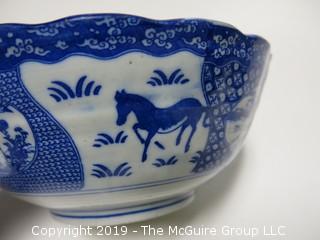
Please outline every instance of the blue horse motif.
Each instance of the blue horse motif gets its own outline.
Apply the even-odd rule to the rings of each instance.
[[[117,103],[116,107],[118,116],[117,121],[117,125],[120,126],[126,123],[128,115],[132,112],[135,114],[138,122],[134,124],[133,129],[141,143],[144,144],[144,148],[142,158],[142,162],[146,161],[148,148],[153,137],[157,134],[166,134],[181,129],[176,140],[176,145],[180,144],[182,135],[186,129],[190,126],[192,129],[185,146],[185,152],[189,151],[192,138],[197,129],[197,125],[204,113],[205,113],[205,117],[203,121],[203,127],[209,127],[206,123],[208,118],[207,107],[204,107],[196,98],[185,98],[172,106],[167,108],[158,108],[152,104],[149,100],[139,95],[128,93],[124,90],[116,92],[115,99]],[[143,139],[138,129],[146,131],[148,132],[146,139]]]

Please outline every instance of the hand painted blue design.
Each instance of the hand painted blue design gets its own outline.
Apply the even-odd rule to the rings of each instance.
[[[190,161],[192,163],[196,165],[200,163],[202,160],[203,162],[203,156],[204,158],[203,153],[203,151],[199,151],[201,150],[197,151],[195,155],[194,155]]]
[[[110,168],[103,164],[96,164],[92,165],[95,167],[92,170],[92,174],[90,175],[97,177],[97,178],[116,177],[121,177],[125,176],[127,177],[133,174],[132,173],[131,169],[132,169],[131,165],[130,167],[128,162],[124,162],[114,169],[114,171]]]
[[[165,146],[161,143],[159,141],[155,141],[154,144],[159,148],[162,150],[165,150]]]
[[[0,152],[2,153],[11,169],[11,173],[15,173],[20,171],[27,165],[30,160],[30,155],[35,153],[35,146],[27,142],[27,140],[29,133],[20,127],[15,127],[14,130],[15,135],[13,137],[9,132],[9,125],[7,121],[0,119],[0,133],[3,137],[4,141],[2,146],[0,146]]]
[[[170,166],[174,165],[178,162],[178,158],[177,160],[176,156],[174,156],[170,157],[168,160],[160,159],[161,158],[156,159],[154,163],[152,164],[157,167]]]
[[[225,123],[237,104],[246,96],[251,95],[255,99],[258,94],[257,90],[263,80],[261,78],[270,47],[264,39],[254,36],[246,36],[237,30],[229,26],[223,26],[204,20],[187,20],[183,19],[162,21],[153,20],[125,15],[110,14],[79,16],[62,19],[49,23],[36,25],[12,24],[0,25],[0,48],[4,50],[0,57],[0,93],[0,112],[10,105],[22,113],[27,120],[34,135],[38,149],[37,156],[31,167],[15,176],[0,178],[2,187],[19,192],[59,192],[79,190],[85,185],[81,160],[77,149],[67,131],[41,106],[34,100],[23,86],[19,73],[19,65],[27,61],[35,61],[47,63],[55,63],[73,54],[90,56],[99,59],[110,59],[134,51],[142,52],[159,57],[165,57],[181,51],[187,51],[204,58],[202,69],[201,83],[207,106],[206,116],[210,119],[208,139],[200,157],[192,172],[197,173],[216,167],[232,152],[223,137],[225,129]],[[66,94],[65,88],[54,84],[53,88],[58,88]],[[64,100],[58,93],[59,99]],[[70,99],[69,92],[66,98]]]
[[[2,105],[4,106],[0,106],[0,113],[6,113],[4,112],[12,113],[12,109],[11,111],[8,106]],[[0,100],[2,100],[1,98]]]
[[[128,137],[128,135],[123,135],[124,133],[124,131],[120,131],[115,137],[116,138],[111,138],[113,137],[106,133],[98,133],[97,136],[98,136],[95,140],[95,144],[94,142],[93,147],[99,148],[103,146],[104,145],[118,144],[122,144],[125,143]]]
[[[201,19],[180,19],[159,21],[135,16],[116,14],[96,14],[90,15],[74,16],[43,24],[32,25],[18,24],[0,24],[0,44],[4,54],[0,54],[1,70],[11,69],[26,60],[37,60],[49,62],[55,62],[73,53],[82,54],[104,58],[116,56],[130,49],[137,49],[158,56],[164,56],[182,49],[204,56],[220,65],[233,59],[237,59],[248,65],[254,53],[262,50],[254,48],[255,43],[267,45],[263,39],[253,36],[246,36],[232,27],[220,25],[213,22]]]
[[[182,85],[188,83],[190,80],[186,78],[185,77],[183,73],[181,73],[181,69],[176,69],[168,78],[167,76],[163,71],[159,70],[154,70],[155,75],[158,75],[156,76],[152,76],[148,82],[146,83],[154,87],[158,86],[180,84]]]
[[[229,157],[234,149],[231,149],[229,144],[226,140],[225,135],[227,121],[236,121],[248,118],[249,114],[252,110],[257,94],[257,89],[263,79],[261,80],[262,71],[265,59],[257,55],[256,58],[249,67],[237,61],[231,61],[221,66],[211,62],[206,62],[203,67],[202,75],[201,79],[205,98],[206,98],[207,105],[211,107],[211,111],[209,111],[212,124],[210,125],[207,145],[203,150],[197,153],[192,162],[194,165],[192,172],[198,173],[216,167]],[[253,102],[244,109],[238,109],[237,107],[241,100],[250,96]],[[259,47],[266,47],[264,44]],[[261,50],[261,54],[265,51]],[[246,131],[246,129],[242,129],[242,131]]]
[[[72,139],[64,128],[41,106],[36,102],[25,88],[22,83],[18,69],[15,69],[10,71],[0,72],[0,113],[13,113],[13,109],[18,112],[24,117],[32,132],[35,140],[36,153],[34,159],[25,167],[20,166],[20,171],[6,176],[1,176],[0,181],[1,187],[10,191],[24,193],[48,193],[73,191],[82,189],[84,182],[84,177],[82,163],[77,149]],[[24,146],[22,139],[25,133],[17,128],[16,134],[11,136],[13,142],[17,135],[19,146]],[[18,158],[14,156],[15,162],[25,157],[25,147],[24,147]],[[5,123],[2,121],[2,133],[5,129]],[[12,124],[8,121],[9,128]]]
[[[12,46],[8,47],[6,52],[5,55],[6,58],[15,57],[20,57],[26,53],[29,54],[32,52],[34,54],[40,56],[45,56],[50,53],[50,50],[45,50],[42,48],[34,46],[34,40],[30,38],[25,39],[17,38],[16,37],[15,41]]]
[[[247,110],[243,109],[237,109],[231,112],[226,116],[225,116],[224,120],[227,121],[227,120],[232,121],[237,121],[241,119],[247,118],[249,116],[250,112],[249,112],[247,108]]]
[[[158,108],[152,104],[149,100],[139,95],[127,93],[124,89],[121,92],[117,91],[115,97],[117,103],[116,107],[118,115],[117,121],[117,125],[120,126],[126,123],[128,115],[132,112],[135,114],[138,122],[133,127],[133,129],[141,143],[144,144],[144,148],[142,156],[142,162],[147,161],[147,153],[149,145],[153,137],[157,134],[167,134],[173,131],[169,129],[179,124],[174,130],[181,129],[176,140],[176,145],[180,144],[182,135],[186,129],[190,126],[192,129],[185,146],[185,152],[189,151],[192,138],[197,128],[197,124],[204,113],[206,114],[207,108],[202,106],[198,100],[193,98],[187,98],[180,101],[171,107],[165,108]],[[143,139],[138,129],[147,131],[147,138]],[[206,116],[202,126],[207,127],[206,122],[207,116]]]
[[[95,81],[91,81],[85,85],[85,82],[87,78],[87,76],[82,76],[78,81],[74,89],[67,84],[62,81],[52,81],[53,86],[47,89],[51,92],[50,95],[56,102],[60,102],[63,100],[86,97],[93,95],[95,96],[99,94],[101,90],[102,86],[100,85],[95,86]]]

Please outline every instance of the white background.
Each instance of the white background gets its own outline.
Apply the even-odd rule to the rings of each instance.
[[[224,21],[234,25],[245,33],[253,33],[262,35],[271,42],[273,56],[268,77],[257,114],[243,150],[236,160],[230,166],[209,182],[198,189],[195,201],[187,208],[167,216],[143,223],[165,228],[169,225],[185,225],[216,227],[223,225],[242,227],[242,228],[285,225],[287,237],[267,237],[259,236],[254,239],[268,239],[315,240],[320,239],[320,140],[320,102],[319,98],[320,84],[320,1],[296,1],[255,1],[225,0],[221,1],[207,0],[190,1],[184,0],[123,0],[114,1],[92,0],[88,1],[70,0],[31,0],[27,1],[9,0],[0,0],[0,23],[15,22],[36,23],[81,13],[108,12],[129,13],[154,18],[200,17]],[[9,240],[48,239],[44,237],[33,237],[30,230],[33,225],[52,227],[62,227],[65,226],[52,220],[46,210],[16,200],[2,193],[0,197],[0,240]],[[220,235],[216,237],[204,236],[197,239],[250,239],[246,237],[224,237]],[[142,239],[141,232],[129,235],[124,239]],[[141,223],[129,225],[130,230],[137,228]],[[99,237],[80,237],[76,239],[99,239]],[[56,236],[50,239],[73,239],[67,236],[60,238]],[[180,239],[195,239],[195,237],[176,237]],[[117,237],[108,237],[108,239],[121,239]],[[158,237],[164,239],[169,237]]]

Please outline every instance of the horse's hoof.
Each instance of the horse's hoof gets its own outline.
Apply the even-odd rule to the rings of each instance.
[[[190,145],[187,145],[185,148],[185,153],[189,151],[190,147]]]

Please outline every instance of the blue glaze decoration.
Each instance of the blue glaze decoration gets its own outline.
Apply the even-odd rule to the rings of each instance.
[[[175,130],[180,130],[176,140],[176,145],[180,144],[182,135],[188,127],[191,127],[191,132],[185,146],[185,152],[189,151],[192,138],[197,128],[198,123],[203,114],[207,115],[207,108],[202,106],[200,102],[197,99],[191,98],[184,99],[172,106],[167,108],[158,108],[152,104],[149,100],[139,95],[128,93],[124,90],[116,92],[115,99],[117,103],[116,107],[118,115],[117,121],[117,125],[121,126],[126,123],[128,114],[132,112],[135,114],[138,122],[132,127],[142,145],[144,143],[144,149],[142,155],[142,162],[147,161],[147,153],[149,145],[153,138],[157,134],[162,134],[171,133],[173,130],[167,130],[175,126]],[[148,132],[148,136],[144,139],[139,132],[139,128]],[[205,116],[203,123],[203,127],[210,127],[205,122],[207,118]]]
[[[9,131],[9,124],[6,120],[0,119],[0,133],[3,137],[4,141],[2,146],[0,147],[0,151],[3,155],[7,161],[12,173],[21,171],[28,163],[31,160],[29,156],[35,154],[35,147],[27,140],[29,133],[20,127],[14,127],[14,137]],[[6,112],[12,112],[8,107]]]
[[[95,81],[91,81],[85,85],[85,82],[87,78],[87,76],[83,75],[78,81],[76,85],[74,90],[67,84],[62,81],[56,80],[57,81],[52,81],[52,86],[47,88],[49,89],[50,95],[56,102],[60,102],[63,100],[65,100],[77,98],[87,97],[91,95],[97,96],[100,93],[102,86],[100,85],[95,86]]]
[[[125,136],[124,131],[120,131],[115,137],[116,138],[111,138],[113,137],[106,133],[99,133],[98,132],[97,137],[94,141],[93,147],[99,148],[103,146],[114,144],[124,144],[126,141],[128,137],[128,135],[126,135]]]
[[[165,150],[165,146],[161,143],[159,141],[155,141],[154,143],[159,149],[164,150]]]
[[[127,177],[131,175],[132,175],[131,169],[132,169],[128,162],[124,162],[115,168],[114,171],[105,165],[103,164],[96,164],[92,165],[95,167],[92,170],[92,174],[90,175],[97,177],[97,178],[116,177],[121,177],[125,176]]]
[[[183,84],[181,85],[188,83],[190,80],[186,78],[185,77],[183,73],[181,73],[181,69],[176,69],[168,78],[166,75],[162,70],[154,70],[154,72],[155,76],[152,76],[148,82],[146,83],[154,87],[159,86],[168,85],[179,84]]]
[[[37,103],[24,87],[20,79],[20,75],[18,70],[11,71],[0,72],[0,103],[1,109],[9,109],[13,108],[24,116],[30,128],[35,139],[36,147],[35,145],[36,153],[28,167],[23,169],[22,171],[12,172],[8,175],[0,178],[1,186],[15,192],[60,192],[80,190],[84,184],[83,168],[78,151],[72,139],[63,127],[55,120],[53,116]],[[1,119],[3,111],[0,114]]]
[[[81,219],[95,219],[108,218],[126,216],[135,214],[139,214],[152,211],[158,210],[179,204],[185,202],[193,197],[191,196],[193,195],[188,195],[173,201],[164,204],[160,204],[157,206],[145,208],[142,208],[138,210],[134,210],[109,214],[104,214],[102,215],[98,213],[94,213],[91,215],[72,215],[68,214],[51,211],[52,214],[58,217],[66,218]],[[103,210],[104,209],[100,210],[103,211]]]
[[[94,14],[66,18],[43,24],[35,25],[11,24],[1,24],[0,37],[2,41],[0,45],[1,50],[0,55],[1,64],[0,69],[10,69],[28,60],[39,60],[45,62],[56,62],[74,53],[104,58],[115,56],[131,50],[137,50],[158,56],[166,56],[180,50],[190,51],[198,55],[203,56],[219,65],[237,59],[246,65],[250,63],[251,57],[256,50],[252,48],[254,44],[259,44],[263,48],[256,51],[264,51],[268,49],[268,44],[263,40],[254,36],[249,37],[229,26],[223,26],[200,19],[178,19],[162,21],[152,20],[135,16],[116,14]]]
[[[35,25],[5,24],[0,25],[0,120],[3,113],[10,113],[11,108],[23,115],[31,130],[36,144],[27,155],[34,155],[25,167],[18,167],[7,176],[0,178],[1,187],[12,191],[24,193],[44,193],[78,191],[84,188],[85,182],[81,157],[73,140],[67,131],[48,111],[35,100],[23,85],[19,70],[20,64],[30,61],[46,63],[56,63],[72,55],[90,56],[99,59],[111,59],[130,52],[140,52],[159,57],[168,56],[181,51],[188,51],[204,58],[201,77],[202,90],[206,101],[206,106],[202,106],[196,99],[182,99],[180,103],[186,107],[197,105],[198,116],[206,115],[205,127],[209,128],[209,135],[205,148],[192,159],[192,174],[211,169],[217,166],[230,155],[230,147],[224,138],[227,121],[237,120],[247,115],[234,109],[242,99],[249,96],[255,97],[264,66],[269,45],[265,40],[255,36],[246,36],[234,28],[199,19],[181,19],[162,21],[152,20],[134,16],[114,14],[103,14],[99,15],[86,15],[66,18],[48,23]],[[135,114],[145,118],[152,118],[153,121],[139,120],[135,129],[137,137],[144,146],[141,161],[146,161],[148,157],[148,146],[159,129],[159,125],[163,125],[164,130],[182,118],[177,114],[163,122],[156,118],[152,111],[160,108],[150,105],[146,97],[136,95],[137,103],[149,106],[151,111]],[[48,88],[48,95],[57,103],[72,99],[99,95],[103,85],[96,85],[94,81],[86,83],[85,72],[74,88],[61,80],[54,81]],[[156,69],[155,75],[147,83],[151,88],[173,84],[187,84],[189,79],[178,69],[166,75],[163,70]],[[126,112],[135,107],[133,103],[129,108],[119,107],[117,125],[123,125]],[[176,140],[176,144],[180,143],[183,132],[190,125],[195,132],[197,119],[190,120],[187,125],[181,126],[179,135]],[[146,140],[139,135],[139,125],[148,130],[149,135]],[[189,151],[192,138],[192,132],[184,148],[185,152]],[[164,146],[156,140],[155,145],[164,150]],[[119,95],[134,95],[120,91]],[[145,126],[151,122],[155,123],[150,128]],[[25,155],[20,160],[26,159]]]
[[[177,160],[176,156],[173,156],[171,157],[167,160],[159,158],[155,160],[155,162],[153,164],[154,166],[159,167],[174,165],[178,162],[178,158]]]

